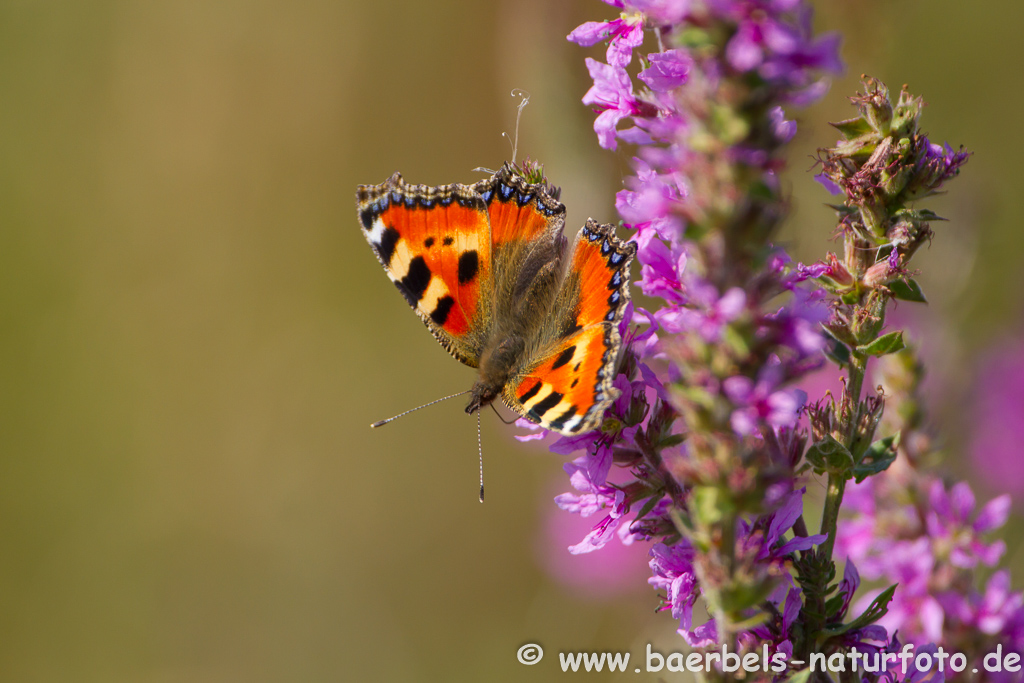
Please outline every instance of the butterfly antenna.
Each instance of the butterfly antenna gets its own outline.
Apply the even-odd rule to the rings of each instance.
[[[484,502],[484,490],[483,467],[482,447],[480,415],[481,411],[477,410],[478,443],[479,465],[480,482],[479,497],[480,504]]]
[[[421,409],[452,398],[470,393],[470,391],[468,390],[440,398],[401,413],[390,418],[376,422],[371,424],[371,428],[376,428],[384,425],[403,416]]]
[[[493,403],[491,403],[490,406],[495,414],[504,424],[509,425],[513,424],[518,420],[514,419],[510,420],[505,420],[495,407]]]
[[[515,165],[518,143],[519,124],[523,110],[530,100],[530,93],[519,89],[514,89],[510,92],[512,97],[520,97],[521,101],[517,107],[517,112],[514,139],[511,143],[512,145],[512,156],[511,163]],[[502,137],[509,137],[503,131]]]

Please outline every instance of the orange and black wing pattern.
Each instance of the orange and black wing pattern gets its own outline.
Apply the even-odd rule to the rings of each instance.
[[[504,388],[503,401],[514,411],[545,428],[569,435],[592,430],[600,426],[605,411],[619,395],[614,383],[622,342],[619,330],[629,299],[629,269],[637,245],[616,238],[612,225],[601,225],[589,219],[578,235],[569,266],[553,308],[521,367],[516,369]]]
[[[558,200],[559,190],[545,183],[529,183],[515,166],[506,162],[492,177],[474,185],[473,189],[486,204],[491,228],[491,243],[495,247],[511,242],[529,243],[539,239],[547,233],[556,230],[561,232],[565,208]]]
[[[405,184],[400,174],[396,173],[381,185],[360,185],[357,190],[357,208],[362,230],[391,280],[439,341],[455,358],[472,367],[477,367],[490,313],[491,230],[487,206],[474,187],[457,184],[434,187]]]

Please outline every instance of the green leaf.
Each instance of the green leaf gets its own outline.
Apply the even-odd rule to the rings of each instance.
[[[839,636],[849,631],[860,629],[875,622],[886,614],[888,610],[888,605],[893,596],[898,584],[893,584],[877,596],[870,605],[859,617],[848,623],[825,629],[825,632],[829,638]]]
[[[830,342],[825,350],[825,356],[841,367],[845,367],[850,363],[851,353],[848,346],[831,336],[828,341]]]
[[[853,119],[849,119],[838,122],[829,123],[834,127],[849,141],[866,133],[872,132],[872,129],[868,121],[862,117]]]
[[[897,450],[901,433],[897,431],[894,435],[875,441],[869,446],[861,460],[854,468],[853,472],[857,483],[861,483],[864,479],[887,469],[897,457]]]
[[[803,669],[793,675],[787,679],[787,683],[806,683],[809,681],[811,672],[810,669]]]
[[[888,286],[893,295],[896,299],[914,302],[927,303],[927,300],[919,284],[915,279],[909,279],[905,281],[901,280],[892,281]]]
[[[662,499],[662,495],[651,495],[645,503],[638,514],[636,515],[635,520],[640,520],[656,506],[658,502]],[[654,493],[663,494],[663,491],[660,490]]]
[[[826,435],[809,448],[805,457],[819,472],[827,472],[848,478],[850,472],[854,466],[854,459],[851,453],[845,446],[830,435]]]
[[[902,331],[895,331],[880,337],[868,344],[858,347],[857,351],[864,354],[875,356],[881,356],[896,352],[905,348]]]
[[[686,436],[685,434],[670,434],[659,440],[657,444],[657,448],[666,448],[680,444],[685,440]]]

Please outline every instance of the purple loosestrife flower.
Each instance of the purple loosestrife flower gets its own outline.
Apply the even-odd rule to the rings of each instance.
[[[638,78],[646,84],[653,92],[669,92],[685,84],[690,70],[693,65],[693,61],[685,51],[678,49],[673,49],[660,53],[653,53],[648,56],[650,66],[638,74]]]
[[[955,567],[974,568],[980,563],[989,566],[994,566],[1005,551],[1005,544],[1001,539],[986,544],[980,540],[980,536],[1002,526],[1008,518],[1011,498],[1007,495],[993,499],[974,515],[976,505],[974,495],[967,483],[963,482],[956,484],[948,491],[941,481],[934,481],[929,492],[931,510],[925,516],[927,530],[932,542],[948,553],[949,562]]]
[[[697,579],[693,564],[695,552],[687,543],[683,542],[670,546],[658,542],[650,549],[650,565],[653,575],[647,582],[656,589],[665,591],[662,608],[671,610],[672,616],[680,621],[680,631],[689,631],[692,627],[692,609],[698,597]]]
[[[569,34],[568,39],[582,46],[591,46],[602,40],[610,39],[609,45],[606,57],[608,64],[617,67],[625,67],[631,62],[633,49],[640,46],[643,41],[643,32],[642,19],[638,16],[627,18],[621,18],[606,22],[586,22]]]
[[[1014,636],[1013,640],[1015,644],[1021,644],[1024,633],[1021,629],[1021,621],[1024,617],[1024,593],[1010,591],[1010,577],[1007,571],[1003,570],[994,573],[990,578],[983,593],[964,595],[954,591],[945,592],[939,598],[948,614],[959,622],[963,627],[976,629],[984,634],[996,635],[1012,631]]]
[[[781,368],[776,364],[765,366],[756,382],[750,378],[742,375],[732,376],[723,381],[724,394],[738,407],[731,415],[731,424],[736,433],[744,436],[754,433],[758,426],[765,423],[773,427],[793,426],[806,400],[806,394],[798,389],[775,390],[781,378]]]
[[[584,103],[595,108],[600,113],[595,121],[594,128],[599,138],[602,147],[609,149],[616,149],[616,127],[622,119],[637,113],[640,109],[639,102],[634,96],[630,77],[622,66],[605,64],[589,58],[585,62],[595,83],[582,99]]]

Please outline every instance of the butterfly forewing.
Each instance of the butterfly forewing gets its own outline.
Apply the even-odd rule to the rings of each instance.
[[[511,242],[527,244],[551,231],[555,226],[560,233],[566,209],[557,199],[557,190],[546,185],[528,183],[512,169],[511,165],[505,164],[492,178],[477,183],[474,188],[487,205],[491,230],[491,243],[496,246]]]
[[[363,232],[392,281],[446,349],[467,365],[476,367],[484,335],[482,321],[489,318],[490,300],[480,294],[486,291],[491,269],[489,220],[485,203],[472,188],[460,185],[433,187],[405,184],[397,173],[385,183],[375,186],[360,186],[356,195]]]

